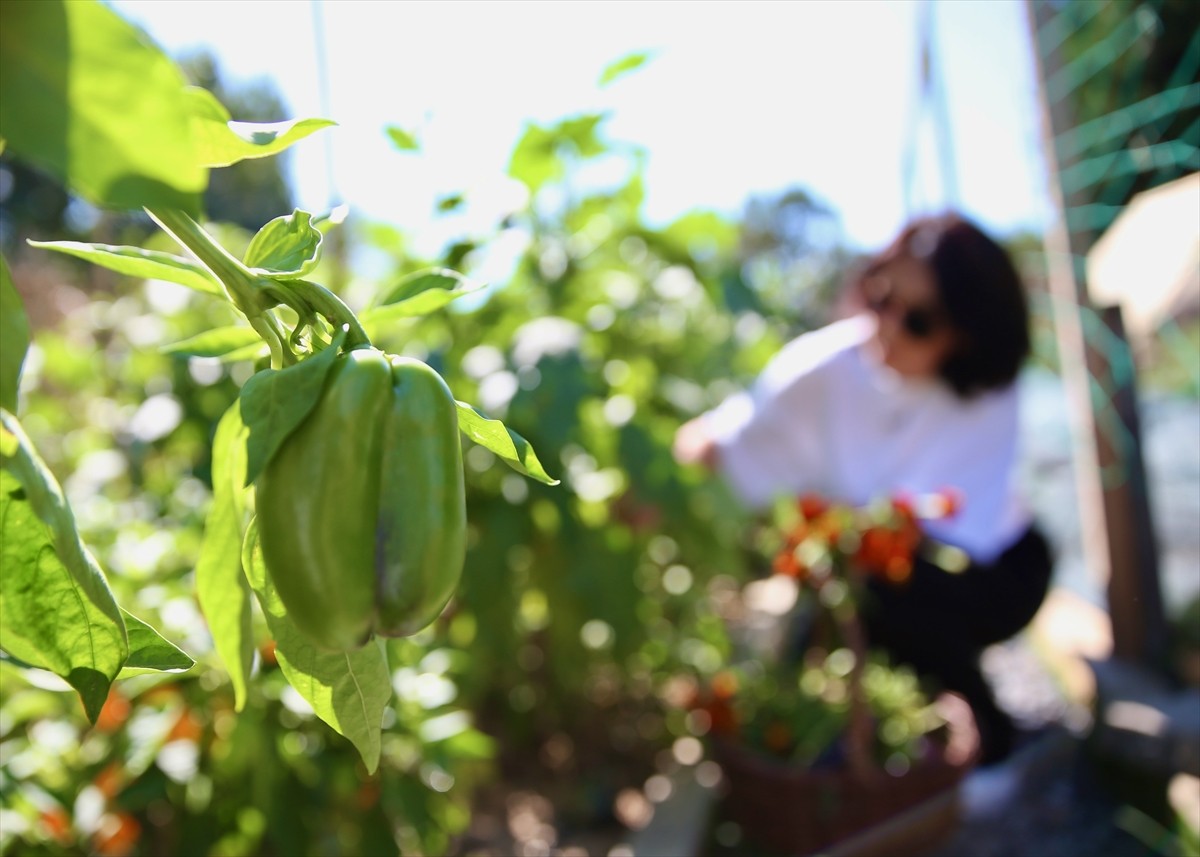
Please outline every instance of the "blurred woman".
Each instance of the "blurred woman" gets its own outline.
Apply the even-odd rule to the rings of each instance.
[[[863,617],[870,643],[968,699],[981,732],[984,763],[999,761],[1011,751],[1015,727],[997,706],[979,667],[983,648],[1017,634],[1031,620],[1045,596],[1053,562],[1047,544],[1020,499],[1014,479],[1019,410],[1015,380],[1030,347],[1028,310],[1020,278],[1004,250],[976,226],[955,213],[913,221],[850,281],[848,300],[854,311],[849,317],[794,339],[771,361],[752,388],[679,428],[674,451],[679,463],[703,463],[721,473],[746,504],[762,508],[780,497],[817,493],[835,502],[860,505],[882,497],[952,491],[962,500],[956,515],[924,524],[926,536],[966,552],[970,565],[951,572],[919,556],[907,584],[871,583]]]

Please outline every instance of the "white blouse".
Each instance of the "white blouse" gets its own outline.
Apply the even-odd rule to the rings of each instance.
[[[1015,463],[1018,431],[1018,396],[1014,385],[963,401],[942,381],[904,379],[877,360],[866,346],[876,323],[871,315],[860,315],[797,337],[774,357],[749,391],[734,395],[703,417],[717,443],[720,469],[740,498],[751,507],[763,508],[779,497],[815,492],[834,500],[858,505],[902,492],[920,494],[954,488],[961,493],[962,507],[953,518],[926,522],[925,529],[932,537],[962,549],[977,562],[990,562],[1016,541],[1031,524],[1031,517],[1016,491]]]

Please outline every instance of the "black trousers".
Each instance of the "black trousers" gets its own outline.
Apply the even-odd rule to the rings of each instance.
[[[922,677],[946,690],[959,693],[969,702],[980,730],[983,765],[1001,760],[1011,752],[1015,729],[1009,717],[998,707],[979,666],[983,648],[1012,637],[1029,623],[1046,597],[1053,561],[1048,544],[1037,528],[1032,528],[991,565],[974,564],[959,573],[951,573],[924,559],[917,559],[910,580],[900,587],[872,579],[862,609],[863,622],[870,646],[886,650],[893,662],[909,665]]]

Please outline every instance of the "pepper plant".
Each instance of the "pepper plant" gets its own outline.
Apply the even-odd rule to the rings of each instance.
[[[16,155],[44,168],[94,204],[112,208],[142,207],[191,257],[136,247],[41,241],[39,247],[75,256],[120,273],[172,282],[228,302],[246,323],[214,330],[170,348],[175,354],[261,356],[257,367],[219,424],[213,450],[214,496],[195,573],[196,594],[234,688],[236,710],[245,706],[255,650],[250,607],[256,597],[274,639],[273,657],[291,684],[323,720],[353,742],[371,772],[379,765],[383,712],[392,692],[385,648],[372,634],[411,634],[432,621],[454,592],[463,561],[465,518],[459,431],[532,479],[555,485],[524,438],[454,397],[436,371],[418,361],[386,355],[374,348],[364,328],[433,312],[479,286],[447,268],[416,272],[389,289],[360,319],[334,292],[308,279],[320,260],[322,217],[299,210],[265,224],[239,260],[194,219],[209,169],[275,153],[333,122],[317,119],[261,125],[235,122],[209,92],[184,85],[177,68],[136,30],[98,2],[7,4],[0,33],[0,136]],[[79,692],[88,719],[97,722],[115,680],[138,670],[187,670],[192,658],[116,603],[104,574],[80,537],[62,491],[25,433],[16,414],[18,383],[30,333],[6,266],[0,263],[4,334],[0,369],[2,574],[0,647],[11,664],[54,671]]]
[[[723,399],[733,377],[752,378],[789,334],[787,319],[768,313],[738,269],[736,225],[721,215],[697,211],[658,227],[644,219],[641,152],[606,139],[604,115],[586,114],[527,129],[513,149],[508,175],[527,190],[527,203],[430,257],[415,254],[402,227],[297,212],[253,236],[221,224],[201,223],[190,190],[113,205],[146,205],[166,227],[148,236],[91,238],[134,248],[58,243],[39,263],[87,270],[89,304],[55,324],[39,323],[22,390],[22,420],[74,504],[79,532],[107,570],[120,604],[151,620],[199,662],[180,676],[159,673],[116,684],[95,728],[84,728],[67,694],[50,692],[37,670],[7,684],[0,710],[6,769],[0,772],[0,803],[20,810],[26,830],[0,809],[0,853],[14,840],[20,853],[60,853],[69,841],[114,854],[134,823],[142,827],[141,850],[221,853],[451,853],[480,845],[461,840],[472,814],[487,829],[491,776],[512,789],[545,788],[568,828],[605,824],[620,790],[640,783],[678,738],[694,735],[693,721],[661,698],[681,670],[709,675],[729,657],[718,606],[760,557],[743,542],[745,515],[717,481],[673,463],[670,440],[679,423]],[[324,728],[284,675],[297,676],[295,649],[271,623],[275,611],[293,611],[275,586],[267,611],[256,610],[251,581],[274,582],[262,561],[263,491],[244,489],[253,455],[260,489],[302,436],[298,429],[272,453],[242,405],[319,373],[321,363],[383,353],[416,358],[438,371],[455,395],[516,426],[566,484],[557,488],[496,466],[488,435],[532,469],[527,446],[471,409],[454,405],[460,428],[486,442],[465,445],[466,561],[452,606],[425,632],[385,642],[394,693],[384,712],[379,776],[368,776],[353,746]],[[214,117],[207,138],[253,155],[294,128],[315,128],[323,119],[270,128],[218,121],[219,107],[193,91]],[[304,644],[339,667],[306,683],[331,700],[348,662],[376,646],[336,653]],[[168,434],[151,436],[129,428],[164,399],[183,412]],[[384,264],[345,271],[327,248],[332,230]],[[512,274],[487,274],[477,261],[518,237],[524,242]],[[630,168],[621,185],[599,189],[582,175],[593,162],[617,160]],[[352,320],[312,283],[338,284],[371,347],[355,347]],[[470,195],[450,195],[432,215],[453,219]],[[169,764],[185,742],[197,754],[193,772]],[[77,740],[52,750],[42,733],[73,731]],[[89,822],[84,804],[102,794],[107,814]],[[117,85],[140,95],[150,77],[144,71]],[[199,598],[213,641],[188,612]],[[135,145],[143,138],[127,126],[113,145]],[[81,260],[100,260],[127,275],[117,279]],[[505,287],[477,292],[475,278],[502,281]],[[39,272],[26,270],[23,291],[35,293]],[[0,4],[6,36],[15,4]],[[406,159],[415,144],[391,135]],[[326,368],[320,391],[328,394],[334,368]],[[315,426],[323,399],[302,423]],[[114,458],[126,469],[102,476]]]

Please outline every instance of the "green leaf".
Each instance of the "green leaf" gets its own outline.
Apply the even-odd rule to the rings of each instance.
[[[427,315],[463,296],[484,288],[486,283],[472,280],[457,272],[443,268],[431,268],[405,276],[385,297],[379,305],[362,313],[359,320],[364,324],[378,325],[401,319]]]
[[[210,330],[189,338],[160,348],[161,353],[192,357],[224,357],[236,352],[241,352],[256,345],[255,352],[266,347],[259,336],[252,328],[244,326],[228,326]]]
[[[377,769],[380,757],[383,714],[392,692],[383,640],[375,639],[356,651],[332,653],[319,649],[291,623],[265,568],[253,524],[247,534],[243,560],[251,585],[257,596],[276,646],[275,651],[282,672],[294,689],[311,705],[318,717],[354,744],[371,774]]]
[[[508,428],[499,420],[487,418],[470,405],[457,400],[460,431],[470,439],[496,454],[515,470],[547,485],[557,485],[560,481],[549,476],[544,469],[530,444],[522,436]]]
[[[234,690],[236,710],[241,711],[245,703],[254,650],[249,586],[242,567],[242,542],[249,515],[245,482],[247,432],[242,422],[239,403],[235,402],[225,413],[218,424],[213,443],[212,466],[213,499],[206,519],[203,540],[195,571],[195,585],[200,607],[208,623],[215,649],[225,665]]]
[[[0,429],[0,457],[6,458],[10,458],[15,456],[20,447],[17,437],[6,429]]]
[[[615,61],[606,67],[599,78],[599,87],[606,86],[615,80],[641,67],[655,55],[651,52],[643,51],[629,54]]]
[[[74,256],[108,269],[134,278],[166,280],[208,294],[223,295],[224,291],[219,281],[201,265],[186,258],[166,252],[147,250],[136,247],[66,241],[44,242],[29,240],[30,246],[46,249]]]
[[[509,159],[508,174],[525,184],[533,194],[546,183],[560,179],[565,175],[566,165],[563,154],[571,151],[583,158],[595,157],[607,150],[598,133],[599,126],[607,118],[607,114],[587,114],[566,119],[547,129],[529,122]]]
[[[705,210],[693,210],[681,216],[660,232],[660,238],[684,258],[699,256],[702,252],[706,255],[724,258],[735,250],[738,240],[738,227],[719,213]]]
[[[444,268],[429,268],[404,276],[380,302],[381,306],[393,306],[410,302],[419,297],[441,301],[441,305],[461,295],[481,288],[484,284],[470,279],[455,271]],[[439,294],[452,291],[452,295]]]
[[[560,141],[569,145],[580,157],[591,158],[603,154],[608,148],[599,135],[600,126],[608,119],[609,114],[605,113],[579,115],[562,120],[552,131]]]
[[[0,41],[0,132],[18,158],[41,167],[96,205],[125,210],[155,205],[196,212],[208,173],[200,163],[192,137],[190,109],[184,94],[185,81],[177,66],[133,26],[100,2],[4,2]]]
[[[183,671],[190,669],[194,664],[194,660],[172,643],[165,639],[151,626],[122,608],[122,614],[128,634],[129,654],[121,673],[121,677],[148,672]]]
[[[246,159],[260,158],[275,155],[315,132],[337,124],[332,120],[316,118],[265,123],[230,121],[229,113],[213,94],[199,87],[188,87],[185,94],[191,110],[191,127],[195,136],[198,153],[198,162],[208,167],[224,167]]]
[[[508,174],[526,185],[531,193],[536,193],[538,189],[547,183],[561,178],[565,170],[564,164],[558,152],[559,140],[553,133],[530,122],[513,150],[508,167]]]
[[[386,126],[385,131],[392,142],[397,149],[403,151],[419,151],[421,147],[415,135],[396,126]]]
[[[454,193],[438,198],[434,206],[438,212],[445,213],[451,212],[460,209],[465,203],[465,196],[461,193]]]
[[[446,740],[446,748],[448,753],[455,758],[460,759],[490,760],[496,756],[496,742],[494,738],[474,728],[468,728]]]
[[[338,333],[330,346],[295,365],[281,370],[268,369],[255,374],[243,385],[240,396],[241,415],[248,432],[248,458],[244,484],[249,485],[254,481],[286,438],[301,424],[319,400],[327,373],[332,366],[346,335],[344,331]]]
[[[269,348],[263,341],[258,342],[229,352],[222,355],[218,358],[220,363],[232,363],[240,361],[253,361],[269,355]]]
[[[186,86],[184,90],[185,96],[188,100],[193,121],[225,123],[231,121],[231,114],[214,93],[199,86]],[[193,125],[198,137],[200,133],[202,126]]]
[[[0,615],[0,648],[24,662],[56,672],[80,693],[88,718],[95,723],[114,680],[128,657],[129,647],[123,618],[99,567],[79,538],[71,512],[59,486],[13,416],[5,410],[0,410],[5,457],[0,475]]]
[[[4,258],[0,255],[0,407],[15,413],[17,409],[19,382],[23,364],[30,340],[28,322],[21,299],[16,290]]]
[[[244,257],[244,264],[257,272],[276,279],[293,279],[303,277],[314,269],[319,261],[323,234],[313,225],[311,213],[297,209],[290,215],[275,218],[263,226],[251,240]]]

